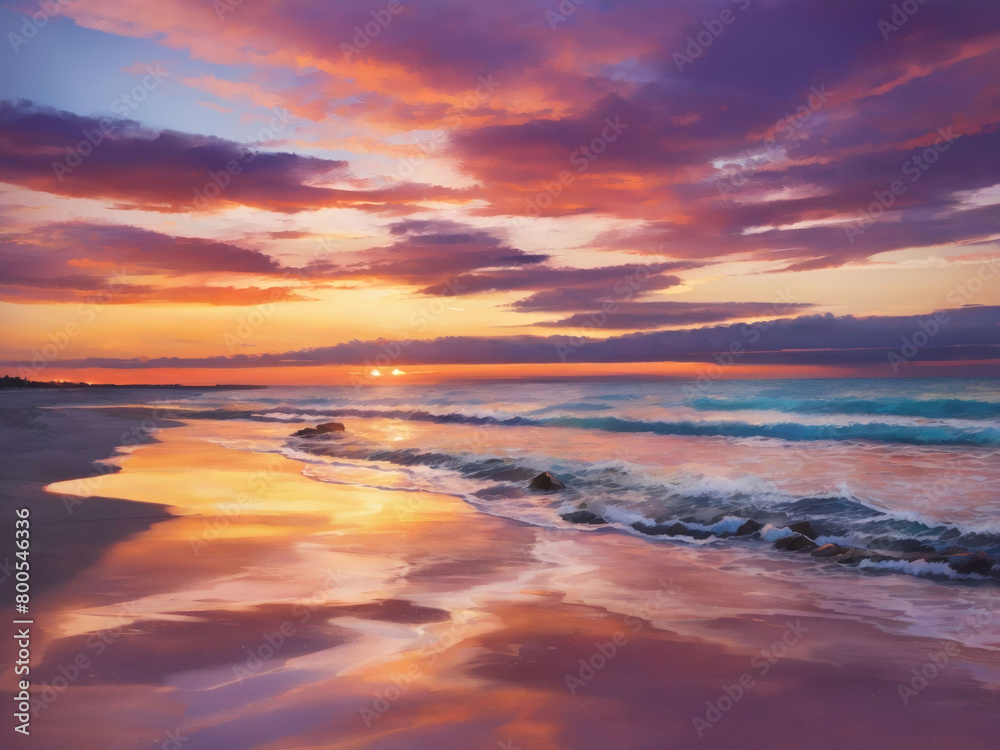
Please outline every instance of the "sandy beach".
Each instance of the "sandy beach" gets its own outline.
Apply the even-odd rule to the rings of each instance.
[[[920,634],[883,611],[850,611],[782,573],[788,558],[737,560],[709,548],[657,543],[604,530],[546,529],[482,513],[453,495],[314,481],[294,459],[227,448],[252,433],[289,433],[288,425],[166,420],[118,461],[122,470],[90,481],[82,466],[101,450],[98,436],[121,431],[122,414],[60,410],[81,440],[45,457],[62,475],[45,487],[51,514],[63,513],[62,496],[82,496],[78,513],[169,517],[119,522],[38,525],[36,559],[54,554],[48,587],[33,597],[35,715],[29,747],[90,750],[177,747],[193,750],[440,747],[530,750],[628,748],[906,748],[981,747],[997,726],[998,675],[996,626],[989,608],[997,589],[969,589],[969,611],[985,611],[992,648],[974,648]],[[831,571],[844,596],[873,580],[851,571]],[[928,600],[944,584],[901,577],[899,585],[925,587]],[[938,661],[941,665],[923,687],[913,674]],[[8,694],[14,685],[8,670],[1,685]]]

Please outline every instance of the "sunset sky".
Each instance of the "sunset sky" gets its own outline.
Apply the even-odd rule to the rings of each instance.
[[[337,382],[376,363],[419,376],[447,370],[477,377],[513,362],[512,374],[622,372],[696,377],[714,363],[726,376],[911,375],[999,375],[1000,365],[1000,4],[993,0],[878,2],[871,0],[534,0],[294,1],[258,0],[53,0],[0,7],[5,49],[0,50],[0,364],[7,375],[109,382]]]

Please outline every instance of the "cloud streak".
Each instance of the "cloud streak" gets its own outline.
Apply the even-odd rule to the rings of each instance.
[[[394,362],[402,366],[479,363],[494,364],[516,363],[559,364],[565,360],[560,352],[570,347],[575,362],[691,362],[718,363],[720,357],[732,358],[736,343],[740,345],[739,364],[798,365],[883,365],[888,370],[891,366],[889,354],[899,352],[933,316],[873,316],[862,318],[826,314],[785,318],[762,324],[736,324],[585,340],[573,336],[448,337],[408,342]],[[393,342],[381,339],[267,354],[187,358],[169,357],[136,359],[90,358],[61,362],[62,366],[135,369],[158,368],[247,368],[280,366],[365,365],[384,355]],[[918,348],[911,362],[948,362],[972,360],[1000,363],[1000,346],[996,338],[1000,306],[974,306],[941,311],[938,320],[947,319],[929,344]],[[6,362],[10,367],[24,363]]]
[[[80,222],[46,225],[27,232],[0,235],[0,294],[9,301],[25,303],[68,302],[92,299],[98,292],[105,304],[176,303],[246,306],[265,302],[298,301],[309,298],[287,286],[208,284],[205,279],[232,279],[235,275],[254,282],[284,276],[289,272],[265,254],[230,244],[197,238],[176,237],[129,226],[96,224]]]
[[[133,121],[84,117],[21,101],[0,102],[0,180],[65,197],[108,199],[117,207],[169,213],[186,213],[244,206],[289,214],[318,208],[349,207],[370,211],[400,211],[422,200],[459,200],[462,192],[441,187],[401,184],[378,189],[354,189],[327,187],[315,183],[349,179],[348,162],[282,152],[262,151],[263,143],[245,143],[177,132],[150,130]],[[281,113],[273,119],[288,119]]]

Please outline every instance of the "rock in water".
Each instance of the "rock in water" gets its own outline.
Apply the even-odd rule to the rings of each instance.
[[[753,519],[749,519],[736,530],[735,535],[740,536],[752,534],[762,529],[763,525],[759,522]]]
[[[870,544],[873,548],[905,553],[937,554],[935,548],[929,545],[923,543],[915,539],[901,539],[885,536],[873,539]]]
[[[344,424],[337,422],[326,423],[320,424],[313,428],[304,428],[295,432],[292,436],[301,437],[311,437],[336,432],[341,432],[345,431]]]
[[[788,548],[790,551],[815,551],[819,546],[811,539],[803,535],[799,535]]]
[[[850,548],[836,559],[839,564],[856,565],[860,564],[864,560],[869,560],[873,562],[880,562],[892,559],[885,555],[871,550],[854,548]]]
[[[817,549],[817,545],[810,539],[801,534],[794,535],[796,536],[783,537],[777,540],[774,545],[776,549],[783,549],[789,551],[811,551]]]
[[[965,547],[956,546],[952,546],[941,551],[936,554],[943,556],[949,556],[963,554],[967,553],[971,550]]]
[[[713,536],[712,532],[690,528],[680,522],[676,522],[672,524],[660,523],[652,525],[641,522],[636,522],[630,525],[641,533],[649,535],[660,536],[686,536],[698,539],[706,539]]]
[[[588,510],[578,510],[570,513],[560,514],[563,519],[572,523],[594,525],[608,523],[605,519]]]
[[[814,540],[818,535],[811,525],[810,521],[802,521],[787,526],[788,529],[792,531]]]
[[[962,553],[948,557],[948,565],[958,573],[966,575],[971,574],[988,575],[994,566],[995,561],[982,551],[974,554],[970,553]]]
[[[848,549],[834,544],[826,544],[814,550],[810,555],[821,558],[838,556],[848,551]]]
[[[554,491],[561,490],[566,488],[565,484],[548,472],[543,472],[534,477],[530,482],[529,487],[534,490],[545,491]]]

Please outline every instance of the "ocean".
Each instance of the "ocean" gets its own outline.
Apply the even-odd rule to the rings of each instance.
[[[640,535],[656,543],[769,550],[789,522],[810,521],[819,542],[894,552],[939,552],[959,547],[1000,557],[1000,397],[996,380],[908,379],[685,382],[515,382],[354,387],[273,387],[263,391],[214,392],[166,402],[172,409],[205,412],[248,422],[246,438],[224,440],[229,447],[282,454],[307,464],[306,475],[319,481],[456,494],[483,512],[541,526]],[[858,573],[894,572],[936,579],[986,581],[982,575],[958,573],[944,564],[894,559],[862,562]],[[347,431],[322,438],[291,438],[296,425],[342,420]],[[541,471],[549,471],[567,485],[563,491],[545,493],[530,490],[527,483]],[[563,517],[585,508],[607,524],[574,524]],[[749,518],[763,527],[753,538],[733,534]],[[795,566],[806,556],[788,555],[788,565]],[[249,430],[251,424],[270,424],[268,429]]]

